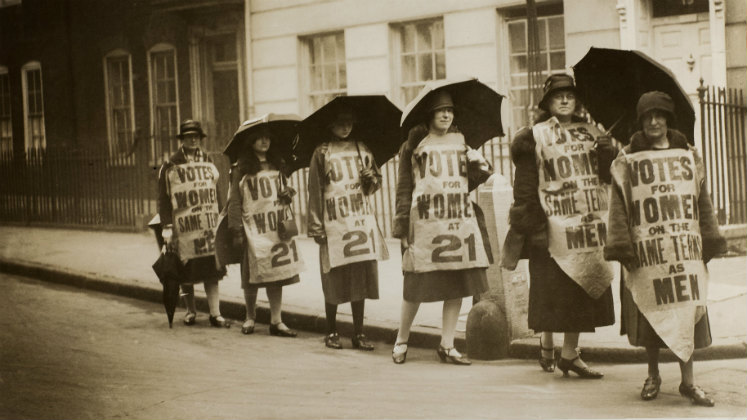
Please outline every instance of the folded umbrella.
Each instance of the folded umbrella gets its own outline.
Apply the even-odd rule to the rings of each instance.
[[[585,56],[573,66],[575,79],[580,98],[593,119],[608,128],[617,140],[627,143],[630,137],[638,128],[636,110],[636,104],[642,94],[651,91],[662,91],[672,97],[675,105],[676,121],[674,127],[685,134],[691,144],[694,140],[694,130],[695,114],[690,98],[670,70],[642,52],[634,50],[622,50],[591,47]]]
[[[163,287],[162,298],[170,329],[172,326],[175,310],[178,303],[179,295],[179,287],[180,283],[185,277],[184,267],[179,258],[175,253],[167,251],[163,251],[152,267]]]
[[[435,91],[444,90],[449,92],[453,100],[455,113],[454,123],[464,136],[467,144],[473,148],[478,148],[486,141],[491,138],[504,135],[501,118],[501,104],[503,96],[473,77],[463,77],[427,82],[417,96],[406,107],[401,118],[402,134],[405,138],[412,127],[427,120],[429,111],[430,99]]]
[[[295,148],[296,163],[293,169],[299,169],[308,166],[314,151],[319,144],[330,140],[330,134],[328,126],[336,117],[339,112],[347,110],[354,114],[355,120],[350,138],[365,143],[373,154],[377,164],[382,165],[397,153],[401,141],[400,137],[399,124],[401,110],[384,95],[356,95],[354,96],[339,96],[330,101],[301,122],[299,130],[299,140]]]

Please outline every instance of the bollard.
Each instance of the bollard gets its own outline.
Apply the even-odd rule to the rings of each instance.
[[[466,337],[468,354],[472,358],[484,360],[493,360],[507,357],[512,339],[525,337],[530,335],[527,325],[528,288],[529,276],[527,260],[521,260],[514,271],[503,270],[500,265],[501,253],[508,229],[508,216],[513,197],[513,191],[509,181],[500,174],[494,174],[477,190],[478,204],[483,211],[495,262],[487,270],[489,290],[479,297],[479,302],[474,305],[468,314]]]

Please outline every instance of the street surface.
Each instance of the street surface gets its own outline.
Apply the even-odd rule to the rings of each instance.
[[[302,333],[295,339],[269,337],[266,325],[258,325],[255,335],[243,336],[236,324],[229,330],[209,328],[206,314],[200,313],[196,327],[183,326],[179,310],[173,330],[165,327],[162,305],[0,274],[3,293],[0,299],[0,419],[74,418],[79,419],[224,419],[255,418],[507,418],[747,417],[747,359],[696,362],[696,382],[712,393],[718,404],[713,408],[694,407],[678,394],[679,370],[675,362],[660,366],[664,382],[659,399],[644,403],[638,395],[647,371],[644,364],[611,365],[593,364],[607,376],[599,382],[542,373],[535,361],[511,360],[476,362],[470,368],[439,364],[434,350],[411,348],[405,365],[394,365],[390,358],[391,345],[378,342],[376,352],[367,353],[350,349],[350,340],[344,338],[345,351],[325,349],[321,336]]]

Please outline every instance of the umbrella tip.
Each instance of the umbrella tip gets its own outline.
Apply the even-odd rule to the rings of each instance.
[[[174,327],[173,326],[171,321],[169,321],[169,327],[170,329]]]

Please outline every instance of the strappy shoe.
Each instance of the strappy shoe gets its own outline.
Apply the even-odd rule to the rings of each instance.
[[[690,399],[693,404],[707,407],[711,407],[715,406],[715,401],[709,396],[706,393],[702,388],[696,385],[688,385],[681,383],[679,387],[679,393],[683,396]]]
[[[255,321],[252,319],[247,319],[242,325],[241,330],[242,334],[248,335],[253,333],[255,329]]]
[[[465,366],[473,364],[469,359],[458,352],[454,347],[448,348],[439,345],[437,350],[437,354],[443,363],[449,363],[457,365],[461,365]]]
[[[326,347],[339,350],[343,348],[338,333],[330,333],[330,334],[326,336],[324,340],[325,344]]]
[[[651,400],[656,399],[659,393],[662,381],[661,376],[658,375],[654,376],[648,376],[645,381],[643,387],[641,391],[641,398],[644,400]]]
[[[548,372],[555,372],[556,360],[554,356],[554,347],[549,348],[545,348],[542,344],[542,338],[541,334],[539,338],[540,344],[540,357],[538,361],[543,371]],[[542,351],[548,351],[552,352],[552,356],[549,358],[544,357]]]
[[[361,333],[362,334],[357,334],[353,336],[351,340],[353,348],[362,350],[367,351],[374,351],[374,345],[370,343],[365,335]]]
[[[404,364],[406,360],[408,349],[408,342],[402,342],[400,343],[395,343],[394,347],[392,351],[392,359],[395,364]],[[398,350],[399,347],[399,352]]]
[[[228,321],[220,315],[216,316],[209,316],[209,322],[212,327],[219,328],[229,328],[230,326],[230,322]]]
[[[184,317],[183,321],[185,325],[190,326],[195,325],[196,321],[196,313],[192,312],[187,312],[187,313]]]
[[[297,332],[287,327],[284,323],[281,322],[277,324],[270,324],[269,331],[270,335],[275,336],[282,337],[293,338],[297,336]]]
[[[580,378],[587,379],[600,379],[605,375],[602,373],[592,369],[587,366],[580,366],[575,364],[575,360],[580,360],[580,351],[578,354],[575,358],[571,359],[560,358],[557,363],[557,367],[562,371],[565,377],[569,376],[568,371],[571,371],[577,374]]]

